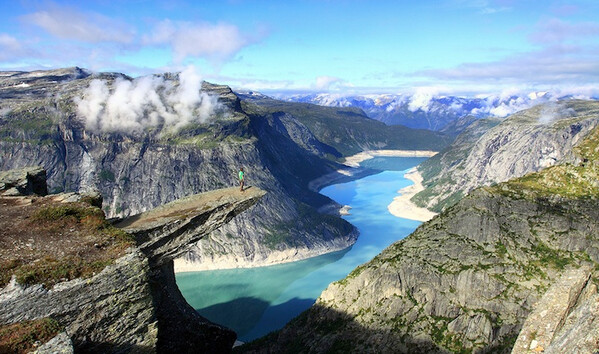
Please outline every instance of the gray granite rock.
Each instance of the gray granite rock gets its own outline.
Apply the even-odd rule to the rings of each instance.
[[[28,167],[15,169],[4,171],[0,171],[0,194],[7,196],[27,195],[36,194],[42,196],[47,194],[46,176],[46,172],[43,168],[38,166],[39,167]]]
[[[132,248],[123,256],[89,279],[80,278],[56,284],[50,290],[41,285],[23,286],[17,283],[15,276],[8,285],[0,290],[0,325],[48,317],[52,317],[65,327],[76,351],[95,352],[213,352],[217,353],[230,351],[236,338],[235,333],[203,318],[186,302],[176,286],[173,268],[173,258],[181,254],[189,244],[200,239],[255,204],[265,193],[256,187],[241,193],[235,188],[212,192],[187,199],[184,206],[178,204],[162,207],[160,214],[153,213],[149,219],[142,215],[135,218],[135,234],[139,245]]]

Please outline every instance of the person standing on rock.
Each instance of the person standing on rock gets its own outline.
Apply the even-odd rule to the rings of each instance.
[[[238,172],[240,188],[240,191],[243,192],[244,184],[244,172],[243,168],[240,168],[239,172]]]

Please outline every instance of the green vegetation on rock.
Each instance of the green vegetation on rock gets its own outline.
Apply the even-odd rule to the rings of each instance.
[[[599,188],[594,182],[595,175],[586,176],[583,172],[576,156],[577,152],[575,145],[593,130],[599,120],[599,103],[595,101],[567,100],[559,102],[543,104],[514,114],[503,120],[493,119],[486,119],[475,122],[459,135],[449,147],[425,162],[419,168],[425,189],[417,194],[411,199],[418,205],[439,212],[454,204],[465,195],[477,187],[493,185],[553,166],[542,179],[533,174],[518,182],[523,188],[535,188],[534,183],[542,187],[547,186],[546,195],[567,195],[574,196],[585,192],[586,187],[597,192]],[[593,161],[593,156],[583,157],[582,161]]]
[[[135,240],[132,236],[113,226],[107,222],[101,209],[83,202],[78,203],[56,204],[46,205],[36,208],[25,222],[13,225],[15,229],[26,228],[28,232],[36,233],[38,229],[44,231],[40,236],[47,237],[45,242],[61,244],[65,246],[57,246],[62,252],[21,252],[21,254],[14,254],[3,260],[0,270],[0,287],[6,285],[14,273],[19,284],[43,284],[50,289],[57,282],[83,277],[88,277],[96,274],[119,257],[123,255],[126,249],[135,244]],[[73,252],[69,251],[73,247],[77,248]],[[10,232],[18,232],[17,229]]]
[[[42,343],[42,344],[48,341],[57,335],[63,328],[58,322],[51,318],[44,318],[32,321],[25,321],[7,325],[0,326],[0,353],[29,353]]]
[[[289,114],[306,126],[319,141],[334,148],[345,157],[369,149],[440,150],[450,142],[451,138],[442,134],[426,130],[411,129],[403,126],[387,126],[381,122],[368,118],[362,110],[355,108],[345,108],[325,107],[307,103],[288,102],[270,99],[262,99],[249,102],[243,100],[242,105],[245,111],[250,114],[259,115],[273,114],[279,112],[284,112]]]
[[[301,315],[302,321],[293,322],[266,340],[250,344],[247,350],[276,350],[284,348],[289,338],[293,338],[293,345],[307,352],[320,348],[327,348],[340,337],[355,351],[367,350],[409,352],[440,352],[469,353],[482,351],[507,352],[513,347],[519,329],[532,308],[553,282],[569,269],[588,266],[599,270],[599,211],[597,207],[597,164],[599,152],[599,128],[594,127],[574,149],[578,164],[566,163],[496,185],[477,189],[444,210],[440,215],[419,227],[413,234],[389,247],[372,260],[356,269],[345,278],[330,285],[311,309]],[[317,333],[314,328],[327,328],[327,333]],[[522,124],[534,124],[524,116]]]
[[[553,198],[557,196],[569,198],[587,198],[595,200],[599,198],[599,129],[596,128],[582,143],[575,147],[574,151],[579,155],[581,161],[578,165],[568,164],[553,166],[539,172],[530,174],[497,186],[497,190],[504,193],[517,193],[525,198],[549,197]]]

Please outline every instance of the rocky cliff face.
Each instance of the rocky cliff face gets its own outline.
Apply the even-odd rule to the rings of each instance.
[[[203,92],[218,99],[218,108],[207,123],[191,123],[174,132],[151,128],[133,133],[92,131],[86,127],[76,104],[94,80],[102,80],[109,88],[132,79],[120,74],[94,74],[77,68],[43,72],[7,74],[0,79],[0,169],[4,170],[39,164],[47,170],[49,192],[99,190],[103,196],[105,213],[110,217],[124,217],[142,212],[187,195],[237,184],[236,175],[240,166],[246,169],[247,185],[268,189],[269,193],[259,206],[208,238],[185,258],[192,262],[213,260],[223,266],[253,265],[296,259],[347,247],[355,242],[356,232],[348,223],[336,217],[320,216],[314,209],[332,201],[305,188],[310,180],[335,170],[336,164],[321,157],[335,150],[320,143],[302,123],[286,114],[248,115],[242,110],[240,100],[228,87],[204,83]],[[159,80],[178,86],[177,76],[164,74]],[[319,227],[310,227],[316,220]]]
[[[412,200],[418,204],[435,211],[440,211],[451,205],[475,188],[505,181],[557,164],[569,162],[576,163],[576,158],[572,152],[573,147],[583,139],[599,123],[599,104],[594,101],[581,101],[574,100],[545,104],[517,113],[507,118],[499,124],[499,120],[485,120],[476,122],[462,133],[450,147],[421,165],[419,169],[424,179],[425,190],[417,194]]]
[[[210,322],[200,316],[184,300],[176,285],[173,268],[173,259],[181,255],[189,245],[230,221],[234,217],[254,205],[265,193],[255,187],[242,192],[232,188],[196,195],[166,205],[156,210],[122,221],[119,226],[133,234],[135,239],[135,245],[113,263],[89,278],[80,278],[59,282],[49,289],[41,284],[21,285],[15,276],[0,292],[0,324],[7,324],[50,317],[59,322],[64,328],[76,351],[93,352],[229,352],[236,338],[235,333]],[[81,242],[81,252],[89,252]],[[20,252],[16,249],[13,256],[18,257]]]
[[[537,352],[556,353],[594,353],[599,349],[599,345],[597,336],[599,332],[599,322],[597,318],[599,307],[599,296],[596,285],[592,281],[592,274],[590,269],[583,267],[568,271],[545,293],[526,320],[513,348],[512,353],[533,353]]]
[[[243,101],[228,87],[203,83],[201,92],[212,111],[208,116],[199,107],[188,118],[184,109],[186,101],[172,103],[182,96],[180,88],[186,86],[180,74],[164,74],[135,79],[116,73],[92,73],[83,69],[72,68],[37,72],[7,72],[0,76],[0,171],[39,164],[47,171],[49,192],[99,190],[103,197],[103,208],[108,217],[120,218],[139,213],[194,193],[236,185],[237,170],[244,166],[248,185],[266,189],[270,192],[251,213],[242,215],[200,243],[179,262],[189,269],[259,265],[299,259],[345,248],[354,243],[357,236],[356,230],[341,218],[317,214],[316,210],[332,201],[307,188],[309,181],[338,169],[337,158],[366,148],[439,149],[447,143],[447,138],[435,133],[385,125],[367,118],[359,109],[333,108],[268,100],[267,104]],[[186,121],[169,126],[160,123],[159,110],[171,121],[185,117]],[[91,118],[82,116],[82,101],[86,113],[93,113]],[[110,117],[103,120],[98,112],[104,112]]]
[[[244,348],[245,352],[274,352],[287,348],[307,352],[449,352],[492,351],[509,352],[525,321],[550,286],[556,282],[565,271],[588,266],[596,268],[599,263],[599,214],[597,207],[599,196],[599,165],[598,160],[599,129],[596,128],[571,151],[580,163],[554,166],[543,171],[491,187],[477,189],[435,218],[419,227],[413,234],[389,247],[371,261],[357,268],[346,278],[329,286],[321,295],[314,306],[277,333]],[[596,338],[590,315],[582,310],[571,310],[571,320],[562,321],[552,343],[555,348],[578,348],[573,342],[589,343],[587,338]],[[587,296],[580,299],[596,299],[596,288],[591,287]],[[594,312],[594,303],[584,302],[580,307]],[[573,322],[586,325],[576,332]]]

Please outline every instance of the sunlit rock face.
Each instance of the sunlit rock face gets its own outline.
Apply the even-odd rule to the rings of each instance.
[[[324,291],[314,306],[276,333],[259,342],[243,347],[245,352],[268,352],[290,347],[307,352],[351,351],[360,352],[413,352],[510,351],[524,324],[523,346],[559,350],[593,352],[591,338],[597,338],[592,314],[596,312],[596,275],[583,269],[596,269],[599,259],[599,212],[597,208],[599,197],[599,128],[594,128],[571,149],[574,162],[559,164],[494,186],[478,188],[431,220],[421,225],[414,233],[390,246],[369,262],[355,269],[346,278],[332,284]],[[561,279],[577,269],[582,269],[572,282],[559,285]],[[537,330],[538,339],[533,343],[531,337],[533,328],[540,326],[539,321],[543,322],[544,331]],[[556,309],[551,316],[542,311],[553,305]],[[554,340],[541,342],[541,332]],[[554,290],[547,290],[556,283]]]
[[[205,237],[211,232],[254,205],[266,194],[255,186],[241,193],[236,187],[195,195],[167,204],[157,209],[119,222],[117,226],[133,235],[135,242],[124,254],[98,273],[88,277],[59,282],[49,288],[41,284],[21,285],[15,276],[0,292],[0,325],[51,317],[62,326],[75,351],[98,352],[229,352],[237,336],[234,332],[211,322],[197,314],[195,310],[187,304],[176,285],[173,266],[173,259],[183,253],[189,245]],[[65,340],[57,340],[44,350],[54,352],[65,346]],[[55,202],[59,205],[70,201],[53,195]]]
[[[7,170],[29,166],[42,166],[47,172],[49,193],[98,190],[103,198],[103,210],[109,218],[127,217],[192,194],[237,185],[237,172],[241,166],[247,171],[246,185],[267,189],[270,193],[247,215],[241,215],[186,254],[184,262],[195,269],[213,264],[222,267],[253,266],[304,258],[348,247],[356,240],[356,231],[339,217],[321,218],[317,227],[313,227],[316,209],[332,201],[306,188],[309,181],[337,169],[337,163],[323,159],[328,154],[341,156],[334,149],[320,142],[299,120],[288,114],[257,113],[246,107],[230,87],[192,81],[193,73],[165,74],[134,79],[118,73],[94,73],[77,68],[50,71],[6,73],[0,77],[0,170]]]
[[[417,194],[412,200],[418,204],[436,211],[440,211],[456,202],[463,196],[475,188],[505,181],[558,164],[569,163],[578,163],[579,159],[574,152],[574,147],[582,141],[599,123],[599,103],[595,101],[569,100],[537,106],[514,114],[502,120],[484,120],[474,123],[459,136],[450,147],[422,164],[419,169],[424,179],[425,190]]]

